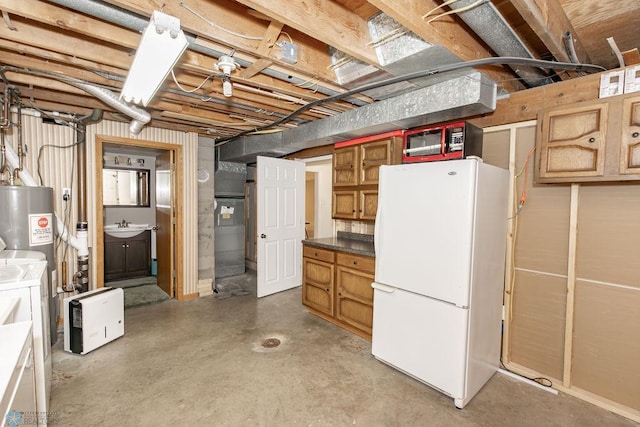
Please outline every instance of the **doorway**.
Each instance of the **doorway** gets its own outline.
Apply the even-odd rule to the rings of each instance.
[[[182,174],[183,162],[182,147],[178,145],[152,141],[146,141],[127,138],[96,136],[95,152],[96,156],[95,174],[96,192],[96,246],[94,250],[94,257],[96,264],[96,283],[98,288],[104,286],[105,262],[104,244],[105,240],[103,179],[105,149],[129,154],[135,159],[134,153],[142,153],[146,156],[151,156],[155,159],[157,182],[161,191],[156,200],[154,225],[158,228],[156,232],[157,281],[159,286],[171,297],[180,300],[184,299],[183,280],[183,266],[176,258],[176,254],[182,253],[183,240],[182,225],[182,197],[172,197],[182,186]]]

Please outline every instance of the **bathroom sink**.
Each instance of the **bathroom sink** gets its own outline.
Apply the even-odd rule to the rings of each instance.
[[[118,224],[110,224],[104,226],[105,233],[113,237],[122,238],[128,238],[133,237],[141,233],[149,228],[149,224],[130,224],[126,227],[119,227]]]

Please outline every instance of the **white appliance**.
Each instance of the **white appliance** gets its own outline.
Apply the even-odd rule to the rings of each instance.
[[[384,166],[380,167],[378,208],[375,226],[375,268],[372,354],[378,359],[454,398],[455,406],[462,409],[498,369],[500,352],[502,300],[508,207],[508,171],[482,163],[477,157],[463,160]]]
[[[25,258],[15,258],[9,257],[0,259],[0,299],[18,299],[17,307],[12,308],[12,317],[14,322],[32,321],[32,332],[34,367],[36,382],[36,406],[38,414],[47,414],[49,405],[52,363],[51,358],[51,342],[49,332],[49,305],[47,267],[47,261],[41,261],[26,263]],[[38,417],[38,424],[46,424],[46,419]]]
[[[124,294],[121,288],[104,287],[64,299],[64,347],[65,351],[81,354],[85,354],[123,335],[124,331]]]
[[[7,424],[11,426],[27,424],[38,424],[38,414],[36,406],[34,371],[33,357],[32,322],[26,321],[0,326],[0,341],[2,345],[2,352],[0,358],[0,414],[2,418],[2,425]]]

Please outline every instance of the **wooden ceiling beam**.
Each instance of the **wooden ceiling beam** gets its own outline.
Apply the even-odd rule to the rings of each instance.
[[[6,2],[8,7],[12,5],[11,10],[20,16],[60,28],[65,28],[70,31],[78,29],[82,35],[92,34],[98,40],[109,42],[116,40],[122,40],[124,49],[122,52],[87,39],[79,48],[74,37],[67,32],[62,33],[37,26],[23,19],[15,20],[26,30],[19,34],[11,34],[18,32],[9,31],[6,27],[0,30],[0,37],[19,42],[16,47],[33,45],[34,48],[57,53],[64,62],[70,59],[83,58],[75,61],[79,65],[90,67],[91,63],[104,71],[113,72],[115,66],[122,70],[128,69],[133,58],[125,49],[135,49],[139,40],[139,35],[131,31],[87,17],[67,13],[66,16],[73,16],[77,18],[64,20],[59,8],[48,6],[44,7],[41,3],[34,0],[25,0],[26,4],[35,3],[39,6],[33,10],[19,2],[8,0],[0,0],[0,5]],[[242,78],[248,84],[257,86],[263,89],[281,91],[312,100],[319,98],[313,91],[265,76],[257,76],[253,78]],[[210,74],[213,70],[214,59],[196,52],[187,51],[182,58],[181,65],[205,74]],[[279,28],[276,24],[267,35],[267,39],[273,39]],[[98,30],[94,33],[90,33],[93,28]],[[104,52],[104,58],[97,52]],[[127,75],[125,70],[120,75]],[[101,59],[108,64],[100,63]],[[195,86],[200,82],[193,81]],[[49,54],[50,59],[55,55]],[[256,58],[249,58],[251,62]],[[76,26],[71,24],[79,22]]]
[[[428,24],[421,17],[441,4],[434,0],[368,0],[369,2],[430,44],[443,46],[463,61],[467,61],[477,59],[494,56],[493,52],[488,49],[485,44],[475,37],[467,28],[457,16],[447,16]],[[487,67],[480,70],[494,80],[500,86],[509,92],[520,90],[525,87],[515,79],[513,73],[504,68],[494,67]]]
[[[298,1],[278,0],[237,0],[241,3],[291,27],[305,33],[318,40],[368,64],[379,66],[375,51],[370,44],[370,38],[366,20],[345,7],[332,1],[316,1],[302,0]]]
[[[35,21],[42,22],[60,29],[80,34],[132,49],[136,49],[140,39],[140,35],[130,31],[125,31],[121,27],[114,25],[76,13],[72,13],[62,8],[37,0],[0,0],[0,9]]]
[[[295,34],[295,41],[299,46],[299,58],[296,64],[291,65],[271,57],[259,54],[260,40],[250,40],[245,37],[261,37],[267,32],[268,23],[249,15],[245,7],[233,1],[189,0],[182,2],[168,2],[164,0],[106,0],[106,2],[143,16],[150,17],[153,11],[163,9],[165,13],[180,19],[181,27],[184,31],[203,39],[224,45],[216,50],[225,53],[233,48],[240,52],[244,52],[254,56],[252,63],[260,58],[269,59],[289,69],[293,69],[310,76],[318,75],[322,78],[335,83],[335,76],[327,67],[330,62],[325,45],[306,35],[304,31],[299,34]],[[184,4],[217,26],[215,28],[180,4]],[[231,32],[245,36],[240,37],[229,32]],[[272,17],[271,19],[284,22]]]
[[[509,0],[516,9],[535,33],[542,41],[549,51],[558,61],[567,62],[571,62],[564,43],[563,37],[566,32],[570,32],[573,40],[574,49],[579,62],[587,64],[592,62],[582,42],[558,0]]]
[[[63,58],[67,55],[83,59],[92,63],[100,63],[105,62],[112,65],[117,69],[126,70],[132,58],[124,52],[88,41],[77,43],[77,39],[69,35],[40,27],[28,21],[14,19],[13,21],[18,31],[11,31],[4,26],[0,25],[0,37],[19,45],[28,46],[32,44],[36,50],[43,50],[54,51]],[[57,72],[68,76],[118,87],[122,86],[122,81],[116,80],[105,80],[93,73],[79,68],[65,68],[52,62],[33,61],[25,64],[18,55],[16,59],[18,66],[33,68],[45,71],[50,71],[55,68]],[[234,98],[238,100],[246,100],[258,109],[268,107],[277,112],[288,113],[297,108],[290,103],[263,96],[258,96],[252,93],[246,93],[242,90],[235,90]],[[201,78],[181,73],[177,75],[181,83],[194,87],[201,83]],[[308,96],[314,92],[308,89],[299,88],[296,96],[308,100],[316,99],[316,96]],[[203,91],[202,95],[223,98],[221,90],[207,93]],[[292,90],[292,86],[285,83],[280,83],[286,90]],[[270,85],[269,88],[276,91],[280,90],[279,86]],[[318,118],[312,113],[307,113],[306,118]],[[0,57],[0,61],[8,64],[12,63]],[[123,78],[127,71],[123,71],[119,76]],[[166,84],[175,88],[172,82]],[[153,107],[153,100],[150,106]]]
[[[265,56],[269,56],[272,48],[275,44],[278,36],[281,32],[284,24],[273,20],[269,25],[257,50],[258,53]],[[243,70],[239,75],[243,78],[248,79],[259,73],[273,64],[273,61],[268,59],[260,58],[249,67]]]

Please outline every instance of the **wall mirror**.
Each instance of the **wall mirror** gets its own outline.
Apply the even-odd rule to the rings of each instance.
[[[133,207],[150,207],[150,192],[149,188],[150,170],[106,168],[103,169],[103,205],[106,207],[120,207],[124,206]]]

